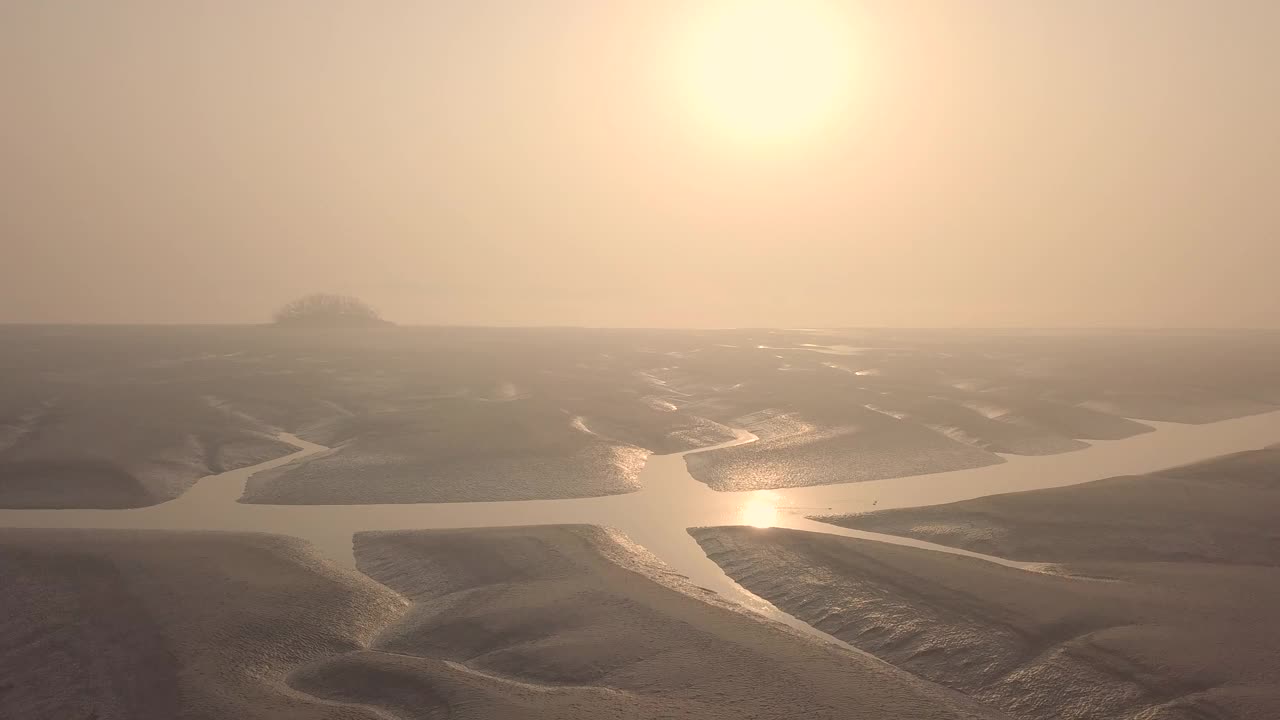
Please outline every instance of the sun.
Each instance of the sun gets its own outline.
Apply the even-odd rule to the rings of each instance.
[[[753,141],[785,140],[811,134],[834,120],[849,92],[851,59],[848,19],[828,0],[724,0],[712,4],[689,26],[679,66],[687,101],[699,120],[718,132],[737,139]]]

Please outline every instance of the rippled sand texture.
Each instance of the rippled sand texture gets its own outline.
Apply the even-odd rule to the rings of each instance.
[[[803,620],[907,670],[948,685],[1019,718],[1130,718],[1137,720],[1212,718],[1275,718],[1280,710],[1280,493],[1280,451],[1274,448],[1229,456],[1144,476],[1117,478],[1070,487],[1011,494],[927,508],[886,511],[835,519],[841,525],[912,537],[1018,560],[1055,562],[1049,573],[1029,572],[961,556],[801,531],[714,527],[690,531],[713,559],[748,589]]]
[[[153,505],[178,497],[204,476],[249,466],[293,452],[293,447],[274,438],[274,430],[227,407],[215,399],[181,392],[174,393],[164,386],[118,385],[94,382],[69,388],[29,386],[0,380],[0,416],[8,419],[0,425],[0,508],[129,508]]]
[[[761,442],[689,458],[693,475],[717,490],[756,490],[850,482],[986,466],[1013,456],[1077,451],[1093,440],[1120,439],[1151,430],[1141,419],[1199,423],[1273,410],[1280,399],[1280,333],[1072,335],[905,331],[705,331],[427,328],[315,331],[254,327],[33,327],[0,327],[0,507],[134,507],[162,502],[183,493],[196,478],[289,452],[270,436],[280,430],[332,448],[329,453],[256,477],[245,500],[258,503],[335,504],[445,502],[591,497],[633,492],[645,457],[719,444],[744,427]]]
[[[764,622],[691,587],[616,533],[588,525],[480,530],[363,533],[356,538],[360,567],[381,582],[319,562],[304,543],[274,536],[221,533],[31,530],[0,530],[0,565],[7,583],[0,604],[0,717],[32,719],[171,720],[178,718],[522,719],[660,718],[841,718],[951,720],[1000,717],[971,701],[890,667]]]
[[[853,408],[827,423],[798,422],[793,416],[772,417],[762,422],[750,417],[743,426],[761,439],[757,443],[701,453],[687,457],[690,475],[715,489],[723,491],[763,490],[872,480],[980,467],[1004,462],[998,455],[950,439],[944,435],[922,426],[903,422],[872,412]],[[833,401],[840,401],[840,395],[833,395]]]
[[[636,480],[650,452],[642,448],[601,438],[586,430],[574,431],[572,419],[559,412],[548,416],[533,402],[487,403],[467,398],[436,401],[433,413],[395,413],[395,417],[367,418],[358,435],[338,440],[334,450],[253,477],[246,489],[244,502],[278,504],[366,504],[517,500],[622,494],[639,490]],[[486,449],[487,439],[503,427],[510,427],[510,437],[494,438],[493,447]]]
[[[27,720],[172,720],[178,718],[235,718],[264,720],[374,718],[373,714],[337,706],[291,690],[284,681],[297,666],[364,647],[376,633],[404,612],[407,603],[393,592],[356,573],[337,570],[321,560],[300,540],[268,535],[144,531],[0,529],[0,717]]]
[[[506,686],[526,687],[565,698],[559,714],[544,712],[537,717],[846,718],[934,718],[991,717],[968,701],[894,669],[769,623],[688,584],[618,533],[592,526],[546,526],[527,528],[374,532],[356,535],[357,566],[416,603],[407,618],[379,638],[377,648],[406,657],[454,664]],[[524,701],[526,713],[539,703],[536,695]],[[513,717],[505,707],[499,714],[478,717]]]

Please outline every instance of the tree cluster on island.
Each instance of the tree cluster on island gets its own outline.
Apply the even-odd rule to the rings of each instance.
[[[393,324],[382,318],[376,310],[363,301],[352,296],[327,293],[316,293],[293,300],[276,311],[273,318],[275,326],[288,327],[344,328],[386,327]]]

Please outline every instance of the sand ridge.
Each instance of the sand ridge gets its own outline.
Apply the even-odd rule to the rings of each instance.
[[[302,541],[280,536],[234,533],[94,530],[24,530],[0,529],[0,561],[5,592],[0,593],[0,674],[8,683],[0,696],[0,716],[35,720],[92,717],[102,720],[162,720],[180,718],[375,718],[367,712],[324,704],[286,688],[284,680],[297,665],[365,647],[375,633],[405,611],[406,602],[388,589],[354,572],[339,570],[323,560]]]
[[[411,328],[327,331],[260,327],[0,327],[0,507],[140,508],[180,496],[197,478],[286,453],[269,435],[278,429],[333,448],[331,453],[261,476],[250,489],[253,502],[303,504],[422,503],[594,497],[633,492],[644,457],[717,445],[742,427],[762,438],[760,446],[718,450],[691,463],[694,476],[718,490],[764,490],[873,480],[988,466],[1008,458],[1073,452],[1096,440],[1127,438],[1151,430],[1143,421],[1203,423],[1273,411],[1280,403],[1274,359],[1280,352],[1280,335],[1234,334],[1191,337],[1133,334],[1067,336],[936,331],[666,330]]]
[[[772,717],[846,717],[850,711],[869,717],[983,717],[989,714],[968,701],[872,660],[813,640],[783,626],[765,622],[738,607],[692,586],[616,531],[593,526],[542,526],[532,527],[358,533],[355,541],[359,568],[416,602],[413,610],[374,642],[380,651],[459,664],[480,673],[538,687],[606,689],[671,714],[703,718]]]
[[[0,530],[0,557],[11,591],[0,595],[0,666],[9,682],[0,693],[0,717],[159,720],[232,717],[410,720],[429,718],[742,718],[843,717],[995,720],[1001,716],[965,698],[862,656],[845,652],[768,623],[693,589],[613,530],[586,526],[366,533],[356,538],[361,567],[390,586],[322,562],[304,542],[277,536],[236,533],[75,530]]]
[[[1280,566],[1280,542],[1275,515],[1280,506],[1280,448],[1271,447],[1219,457],[1143,475],[1112,478],[1032,493],[1011,493],[928,507],[899,509],[818,519],[839,526],[913,538],[1019,560],[1062,562],[1079,560],[1152,561],[1193,561]]]
[[[1273,718],[1280,705],[1280,567],[1274,517],[1280,509],[1280,448],[1268,447],[1147,474],[920,508],[899,509],[827,519],[842,526],[886,532],[1029,561],[1050,561],[1049,572],[1028,571],[969,557],[822,533],[733,527],[702,528],[691,531],[710,557],[747,588],[791,614],[900,667],[962,691],[1019,719],[1118,718],[1130,719]]]

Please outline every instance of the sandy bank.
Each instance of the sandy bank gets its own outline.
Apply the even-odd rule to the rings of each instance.
[[[823,426],[797,419],[795,430],[774,436],[747,421],[742,426],[761,438],[758,442],[687,456],[688,470],[694,478],[719,491],[765,490],[866,481],[982,467],[1004,462],[998,455],[949,438],[930,429],[868,412],[865,416],[850,419],[842,424]]]
[[[7,423],[0,412],[0,508],[130,508],[154,505],[178,497],[202,477],[253,465],[294,452],[295,448],[275,438],[273,429],[220,405],[214,398],[173,393],[166,387],[104,385],[78,388],[74,395],[48,388],[50,396],[40,401],[26,401],[15,407]]]
[[[353,572],[341,571],[322,561],[301,541],[275,536],[222,533],[0,529],[0,717],[28,720],[91,718],[98,720],[172,720],[176,718],[373,719],[367,710],[334,705],[289,689],[284,679],[297,666],[364,647],[376,632],[402,613],[406,603],[389,590]]]
[[[844,527],[910,537],[1012,559],[1034,561],[1109,560],[1151,561],[1155,560],[1280,565],[1280,448],[1275,447],[1226,456],[1145,475],[1113,478],[1062,488],[999,495],[936,506],[902,509],[819,519]]]
[[[402,658],[389,668],[387,658],[366,658],[376,672],[402,672],[402,665],[435,663],[502,680],[503,688],[521,688],[527,693],[577,694],[575,713],[563,708],[556,717],[835,718],[949,718],[986,716],[968,701],[881,664],[766,623],[687,584],[618,533],[592,526],[546,526],[521,528],[360,533],[355,539],[359,569],[415,601],[406,619],[377,638],[376,648]]]
[[[788,612],[902,668],[952,687],[1020,719],[1103,718],[1113,719],[1274,718],[1280,704],[1280,568],[1199,564],[1073,563],[1066,569],[1093,580],[1027,572],[963,557],[862,540],[789,530],[726,527],[691,530],[710,556],[743,585]]]
[[[356,543],[360,566],[404,595],[355,572],[335,570],[301,541],[270,535],[144,531],[0,530],[0,717],[30,720],[157,720],[227,718],[368,720],[448,718],[570,719],[686,717],[725,720],[744,718],[996,718],[963,698],[904,673],[763,622],[688,586],[615,533],[584,525],[494,530],[364,533]]]
[[[250,502],[290,504],[410,503],[595,497],[634,491],[636,467],[646,452],[669,453],[713,445],[733,436],[728,427],[749,429],[762,443],[697,457],[693,474],[717,490],[754,490],[849,482],[979,467],[1000,461],[1001,454],[1040,455],[1080,450],[1087,441],[1129,437],[1150,429],[1128,418],[1199,423],[1274,410],[1280,402],[1280,334],[1220,333],[1201,336],[993,334],[981,331],[890,331],[682,330],[419,328],[282,332],[266,327],[8,327],[0,335],[0,507],[121,508],[155,504],[179,496],[198,478],[290,452],[270,439],[279,430],[335,449],[302,465],[263,475],[250,490]],[[815,352],[817,346],[860,348],[853,355]]]

